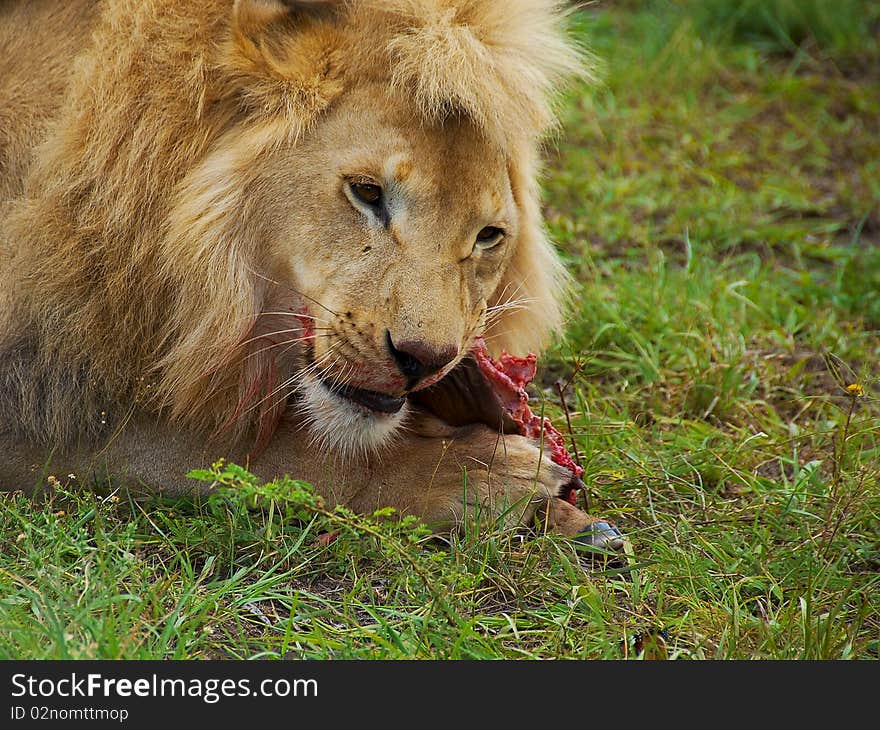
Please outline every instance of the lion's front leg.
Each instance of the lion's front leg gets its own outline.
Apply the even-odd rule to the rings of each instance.
[[[401,514],[417,516],[439,532],[454,530],[473,520],[498,522],[509,527],[537,525],[605,549],[619,550],[624,543],[620,532],[606,521],[592,517],[563,500],[577,478],[567,469],[552,462],[535,441],[518,435],[502,435],[483,425],[454,428],[432,417],[415,421],[393,446],[363,462],[353,462],[318,451],[301,427],[285,422],[270,445],[258,458],[248,459],[247,454],[223,451],[230,459],[244,465],[265,480],[286,474],[312,483],[329,504],[343,504],[362,513],[390,506]],[[92,453],[55,454],[49,463],[41,453],[21,452],[21,458],[6,467],[0,458],[0,475],[10,478],[1,488],[21,488],[39,476],[29,471],[42,465],[63,473],[74,472],[83,479],[111,474],[115,482],[151,492],[186,493],[201,487],[184,476],[191,467],[212,462],[219,455],[199,437],[169,428],[166,424],[142,414],[133,418],[107,443]]]

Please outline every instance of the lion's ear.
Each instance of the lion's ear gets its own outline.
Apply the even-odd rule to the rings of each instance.
[[[260,44],[289,21],[298,13],[312,13],[325,10],[339,3],[340,0],[260,0],[235,0],[232,11],[232,29],[237,41],[258,48]]]
[[[258,43],[260,38],[268,28],[282,21],[288,16],[289,8],[282,2],[274,0],[235,0],[232,11],[232,29],[236,39],[240,42]]]
[[[235,0],[232,10],[230,39],[225,48],[224,64],[242,93],[244,103],[262,113],[286,112],[294,114],[304,122],[326,107],[342,89],[334,56],[338,43],[332,16],[343,0]]]

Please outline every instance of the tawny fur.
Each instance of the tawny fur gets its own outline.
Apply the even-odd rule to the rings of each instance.
[[[492,350],[538,351],[561,324],[566,275],[542,227],[536,179],[539,145],[554,123],[553,100],[564,79],[590,75],[585,55],[567,39],[560,0],[355,0],[347,2],[252,0],[77,0],[61,4],[45,1],[5,3],[0,10],[0,402],[8,416],[0,435],[27,446],[28,457],[122,432],[130,422],[178,443],[199,443],[222,434],[234,454],[246,439],[283,455],[279,425],[290,415],[291,375],[305,366],[302,343],[308,341],[324,376],[401,392],[380,333],[457,347],[460,359],[486,327],[489,308],[516,301],[497,311],[487,336]],[[419,205],[385,230],[366,224],[321,174],[333,163],[358,175],[355,162],[339,155],[364,139],[388,144],[357,164],[372,166],[387,149],[384,172]],[[503,215],[509,238],[501,253],[470,254],[471,228],[491,224],[490,215]],[[345,210],[342,219],[326,218],[333,205]],[[364,362],[382,365],[372,376]]]

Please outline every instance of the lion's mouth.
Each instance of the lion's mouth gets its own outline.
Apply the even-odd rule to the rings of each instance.
[[[394,414],[400,411],[406,401],[406,397],[397,397],[383,393],[359,388],[349,385],[329,382],[321,381],[332,393],[345,398],[373,412],[388,414]]]

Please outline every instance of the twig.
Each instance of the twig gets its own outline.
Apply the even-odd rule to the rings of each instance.
[[[560,380],[556,380],[556,386],[565,415],[572,446],[575,463],[582,469],[583,468],[575,440],[569,412],[565,397],[565,392],[567,385]],[[583,495],[585,512],[589,512],[590,508],[590,501],[586,488],[581,490]]]
[[[575,463],[583,469],[577,448],[573,432],[570,416],[565,397],[565,389],[567,388],[567,384],[563,384],[562,380],[556,380],[556,387],[560,397],[562,407],[565,414],[568,429],[571,440]]]

